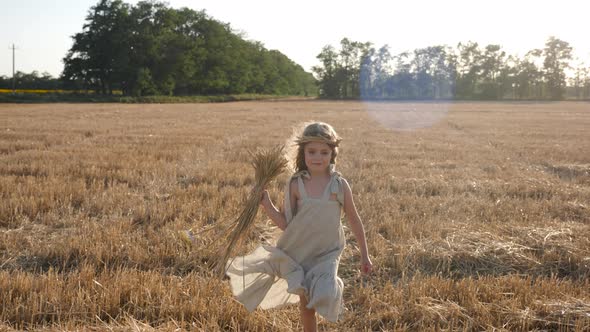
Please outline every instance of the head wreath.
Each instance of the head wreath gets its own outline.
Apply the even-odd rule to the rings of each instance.
[[[300,136],[295,139],[295,144],[300,145],[311,142],[318,142],[325,143],[329,145],[334,147],[338,147],[339,143],[341,142],[341,138],[329,139],[328,138],[321,136]]]

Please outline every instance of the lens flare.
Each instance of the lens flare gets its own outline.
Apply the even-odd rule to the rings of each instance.
[[[447,115],[449,102],[431,102],[379,101],[362,101],[368,114],[381,125],[387,128],[398,131],[406,131],[430,127],[441,121]]]

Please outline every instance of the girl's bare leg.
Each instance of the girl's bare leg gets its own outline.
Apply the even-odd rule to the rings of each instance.
[[[304,332],[317,332],[317,324],[316,317],[314,309],[309,309],[305,306],[308,304],[306,297],[304,295],[300,295],[300,306],[301,318],[304,328]]]

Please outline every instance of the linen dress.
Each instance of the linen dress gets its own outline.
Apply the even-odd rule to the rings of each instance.
[[[309,173],[303,171],[295,174],[287,182],[285,190],[285,214],[288,225],[277,241],[276,246],[262,245],[248,255],[230,260],[226,265],[232,291],[237,300],[243,304],[247,310],[252,311],[259,307],[266,309],[278,307],[287,304],[299,302],[299,295],[305,295],[308,301],[307,308],[313,308],[319,314],[329,321],[336,321],[342,310],[342,300],[343,282],[337,275],[340,257],[345,245],[345,238],[341,222],[341,210],[344,200],[340,174],[334,171],[332,165],[330,169],[331,177],[320,199],[307,196],[302,177],[309,177]],[[296,179],[302,203],[295,216],[291,214],[289,187],[292,179]]]

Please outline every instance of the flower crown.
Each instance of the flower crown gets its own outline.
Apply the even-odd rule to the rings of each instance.
[[[339,143],[343,140],[340,138],[336,138],[330,139],[323,136],[300,136],[295,139],[295,144],[300,145],[311,142],[316,142],[325,143],[329,145],[334,147],[338,147]]]

